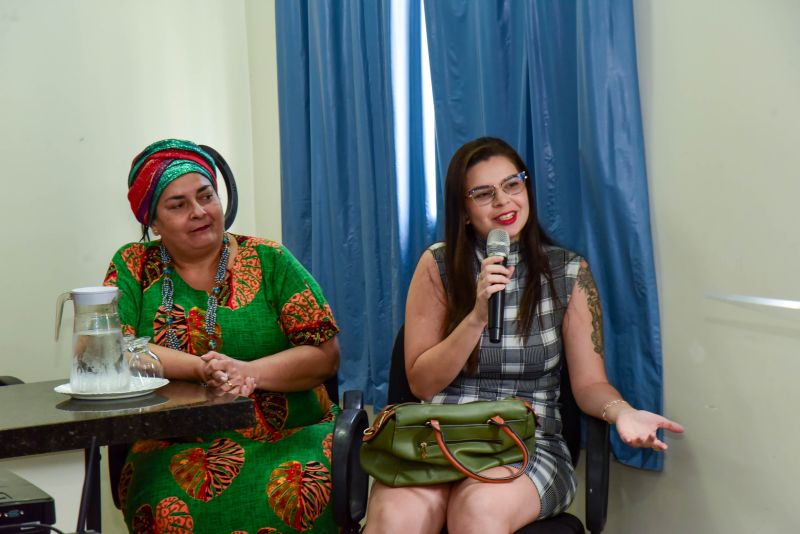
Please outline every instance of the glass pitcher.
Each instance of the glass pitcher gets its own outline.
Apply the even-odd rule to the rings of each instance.
[[[57,302],[55,336],[58,341],[64,302],[71,299],[75,307],[72,352],[73,356],[70,377],[70,388],[73,393],[108,393],[129,391],[130,375],[123,354],[121,328],[117,305],[119,290],[115,287],[86,287],[75,289],[60,295]]]

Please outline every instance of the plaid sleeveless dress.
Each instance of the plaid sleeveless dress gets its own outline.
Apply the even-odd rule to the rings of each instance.
[[[560,393],[560,373],[563,350],[561,327],[582,259],[579,255],[559,247],[545,246],[553,278],[552,285],[542,276],[542,296],[527,342],[518,333],[518,306],[524,290],[527,271],[525,263],[520,263],[518,243],[512,243],[507,264],[516,268],[506,289],[503,334],[500,344],[490,343],[487,328],[481,336],[479,353],[478,372],[470,376],[462,371],[450,385],[432,399],[432,403],[462,403],[480,400],[493,400],[516,396],[530,402],[539,418],[539,427],[536,431],[536,446],[526,467],[526,474],[534,483],[541,498],[541,519],[556,514],[568,508],[576,492],[576,478],[566,443],[561,434],[562,425],[558,401]],[[442,281],[446,285],[444,258],[445,243],[436,243],[429,248],[437,263]],[[485,255],[485,247],[478,246],[475,253],[476,273]]]

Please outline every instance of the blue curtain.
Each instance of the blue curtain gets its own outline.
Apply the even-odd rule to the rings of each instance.
[[[601,294],[605,323],[606,366],[611,381],[634,406],[662,413],[662,376],[658,302],[651,241],[649,206],[638,88],[632,3],[628,0],[536,1],[475,2],[470,0],[428,0],[425,4],[436,117],[439,169],[446,169],[450,157],[462,143],[485,134],[500,137],[514,145],[533,169],[539,215],[544,228],[557,242],[584,255],[590,263]],[[649,450],[627,448],[614,433],[611,443],[617,459],[627,464],[660,471],[664,457]]]
[[[361,389],[367,402],[381,407],[386,401],[389,365],[394,335],[402,322],[407,290],[419,251],[432,232],[424,220],[424,191],[418,184],[406,182],[421,169],[421,111],[417,92],[407,91],[404,137],[411,162],[401,179],[407,205],[399,212],[391,74],[389,21],[391,4],[387,2],[338,1],[334,2],[277,0],[276,11],[281,154],[283,242],[315,276],[329,300],[341,330],[342,361],[339,374],[340,390]],[[418,86],[419,47],[409,50],[409,86]],[[419,21],[420,7],[407,6],[409,21]]]

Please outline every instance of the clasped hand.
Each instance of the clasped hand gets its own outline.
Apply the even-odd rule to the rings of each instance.
[[[211,351],[200,357],[205,363],[202,371],[205,382],[210,392],[216,395],[231,394],[242,396],[249,396],[256,388],[255,378],[248,374],[248,362],[240,361],[215,351]]]
[[[661,428],[678,433],[684,432],[683,426],[662,416],[647,411],[630,408],[618,413],[616,421],[616,428],[623,442],[630,446],[640,448],[650,448],[656,451],[663,451],[668,448],[667,444],[657,438],[657,430]]]
[[[481,267],[476,286],[476,298],[473,312],[480,321],[484,324],[488,322],[488,302],[491,295],[505,289],[507,284],[509,284],[514,271],[514,266],[507,267],[502,264],[504,258],[500,256],[489,256],[482,261]]]

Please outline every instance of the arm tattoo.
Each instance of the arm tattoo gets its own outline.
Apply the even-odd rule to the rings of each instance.
[[[577,281],[579,287],[583,290],[586,295],[588,305],[592,318],[592,332],[591,337],[595,352],[602,358],[604,358],[603,326],[601,305],[597,288],[587,262],[583,261],[578,272]]]

